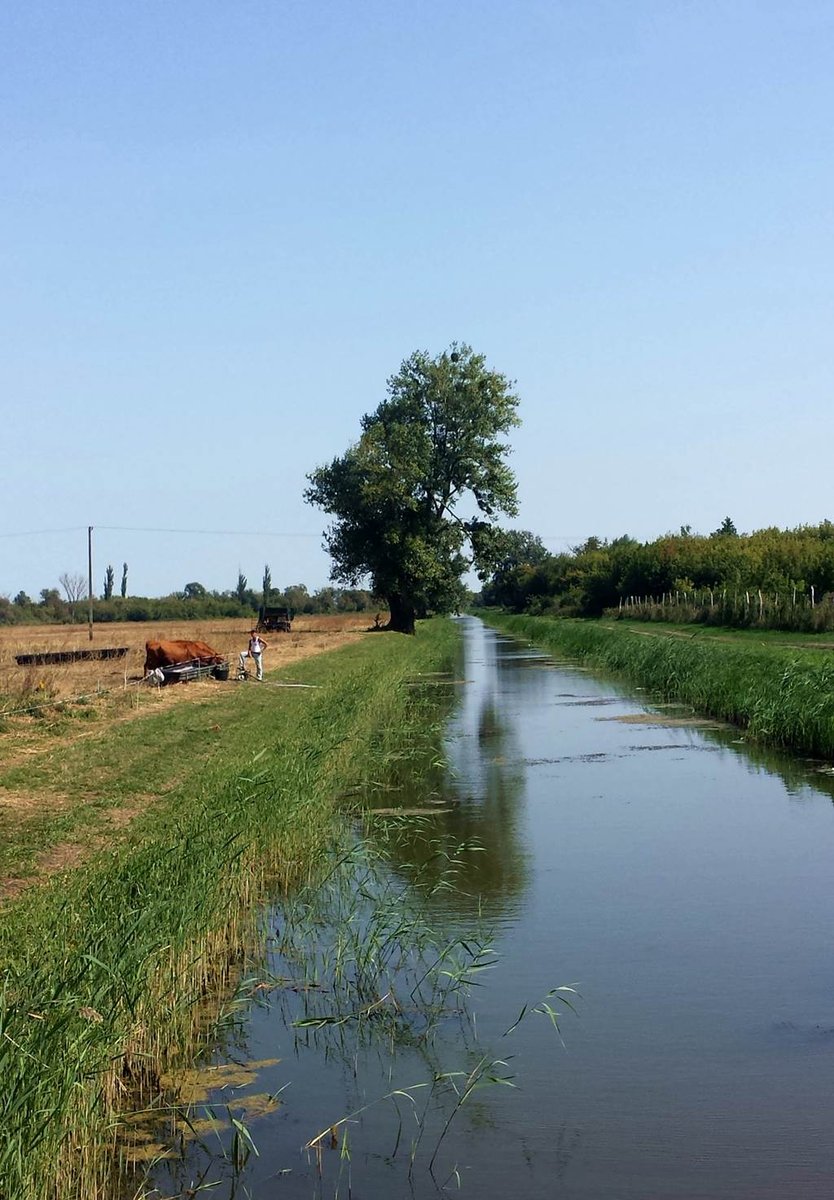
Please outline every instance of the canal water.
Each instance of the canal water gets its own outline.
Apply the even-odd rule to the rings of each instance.
[[[205,1100],[214,1115],[237,1115],[241,1128],[222,1122],[153,1175],[160,1196],[186,1195],[188,1188],[211,1185],[210,1196],[396,1198],[429,1197],[455,1191],[483,1200],[508,1197],[616,1200],[818,1199],[834,1195],[834,954],[834,780],[826,765],[769,755],[746,745],[738,732],[696,720],[569,662],[559,661],[463,617],[464,659],[445,742],[449,767],[404,796],[381,795],[367,836],[395,889],[422,888],[425,921],[441,940],[459,937],[490,946],[464,1012],[444,1014],[424,1039],[415,1025],[374,1037],[370,1021],[354,1036],[350,1022],[319,1027],[292,1023],[305,1008],[304,988],[287,985],[287,962],[276,935],[271,979],[211,1063]],[[427,886],[441,849],[453,860],[454,886]],[[398,803],[410,813],[394,838],[376,833]],[[268,917],[276,931],[289,916],[277,910]],[[322,921],[311,920],[317,938],[329,938]],[[466,1094],[467,1072],[482,1085]],[[548,1010],[561,1012],[558,1034]],[[563,984],[578,992],[549,994]],[[318,1133],[333,1131],[305,1150]]]

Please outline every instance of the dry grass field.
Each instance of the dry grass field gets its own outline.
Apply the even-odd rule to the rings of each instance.
[[[146,640],[180,639],[203,640],[229,659],[233,674],[238,654],[246,647],[250,625],[243,620],[217,620],[178,622],[132,622],[95,625],[93,642],[89,642],[87,625],[23,626],[0,627],[0,716],[31,708],[32,704],[60,701],[82,696],[92,699],[142,686]],[[296,617],[291,633],[271,633],[264,636],[269,645],[263,659],[266,672],[339,646],[373,626],[372,615],[358,614]],[[107,647],[127,647],[128,652],[123,659],[85,661],[47,666],[18,666],[15,655],[52,651],[95,649]],[[211,684],[185,684],[164,688],[167,702],[185,701]]]

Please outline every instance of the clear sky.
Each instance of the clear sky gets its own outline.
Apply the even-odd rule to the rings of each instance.
[[[195,579],[212,588],[233,588],[239,566],[256,587],[269,561],[274,584],[325,585],[330,567],[319,537],[326,518],[301,501],[306,472],[347,449],[403,357],[466,340],[518,384],[523,425],[513,436],[521,509],[518,520],[556,551],[590,536],[651,538],[685,523],[708,533],[729,513],[740,530],[833,518],[834,235],[834,0],[316,0],[99,0],[6,3],[0,16],[1,246],[0,593],[56,586],[61,571],[86,571],[86,525],[94,524],[96,586],[107,564],[129,561],[131,593],[162,594]],[[205,535],[138,531],[205,530]]]

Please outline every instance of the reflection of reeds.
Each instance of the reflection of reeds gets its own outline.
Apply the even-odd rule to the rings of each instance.
[[[692,706],[696,711],[740,725],[757,741],[823,757],[834,756],[834,656],[780,645],[732,643],[694,637],[671,637],[661,634],[643,633],[590,621],[502,615],[490,615],[489,622],[545,648],[567,653],[624,676],[651,690],[658,698],[679,700]]]
[[[294,718],[277,727],[268,707],[253,711],[252,719],[262,721],[264,747],[245,778],[230,778],[220,762],[207,772],[198,795],[156,808],[119,848],[9,907],[0,936],[6,976],[0,1001],[0,1194],[17,1200],[78,1196],[93,1200],[110,1194],[118,1113],[131,1099],[157,1095],[160,1074],[171,1062],[187,1062],[205,1033],[207,996],[224,1008],[255,934],[255,913],[265,894],[304,877],[331,838],[333,797],[386,777],[386,761],[416,738],[433,701],[403,682],[449,660],[456,635],[452,627],[440,623],[413,639],[370,639],[354,652],[311,663],[311,674],[321,686],[290,709]],[[246,1154],[245,1136],[240,1132],[239,1154]]]

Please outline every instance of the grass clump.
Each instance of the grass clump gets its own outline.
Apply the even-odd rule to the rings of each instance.
[[[449,622],[424,625],[416,639],[375,638],[294,668],[294,679],[317,685],[317,690],[242,689],[238,754],[209,760],[201,779],[164,797],[134,821],[124,839],[76,871],[28,893],[6,908],[0,934],[4,979],[0,996],[0,1189],[1,1200],[94,1199],[111,1195],[121,1112],[130,1100],[154,1094],[160,1074],[171,1061],[187,1061],[206,1032],[206,997],[230,995],[245,951],[254,943],[258,903],[310,874],[330,841],[336,798],[385,778],[387,758],[428,737],[436,719],[437,696],[409,685],[423,672],[447,665],[456,652],[456,632]]]
[[[834,757],[834,657],[777,644],[741,644],[697,637],[674,638],[591,621],[491,614],[486,618],[492,625],[552,651],[563,652],[620,675],[651,690],[659,697],[686,702],[699,712],[734,723],[759,742],[825,758]]]

